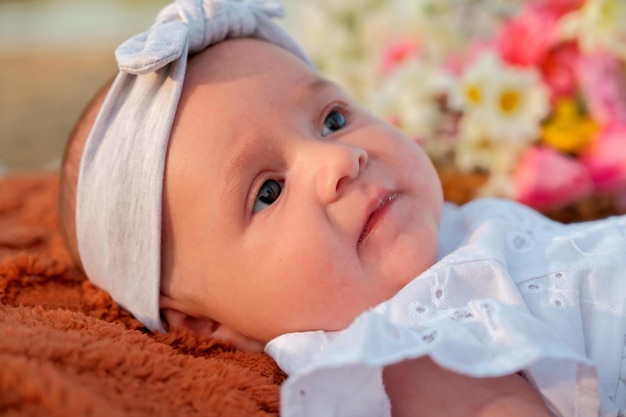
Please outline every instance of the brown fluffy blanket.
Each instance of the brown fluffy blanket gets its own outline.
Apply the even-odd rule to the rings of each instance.
[[[279,387],[285,376],[270,358],[262,354],[244,353],[216,340],[181,331],[153,335],[146,332],[142,325],[117,306],[106,293],[92,286],[72,264],[66,251],[57,225],[56,198],[58,183],[56,174],[27,175],[0,179],[0,415],[11,416],[266,416],[279,414]]]
[[[267,355],[241,352],[222,342],[181,331],[173,331],[168,334],[150,334],[135,320],[112,301],[108,294],[92,286],[73,265],[65,248],[57,225],[56,198],[58,187],[57,174],[52,173],[12,176],[0,180],[0,415],[7,416],[258,416],[277,415],[279,407],[279,387],[285,376]],[[566,221],[603,217],[615,211],[608,200],[596,199],[550,214],[554,217]],[[483,180],[479,177],[441,172],[447,199],[460,202],[473,198],[472,191]]]

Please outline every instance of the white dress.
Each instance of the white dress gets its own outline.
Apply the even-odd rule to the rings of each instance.
[[[626,331],[626,216],[570,225],[556,223],[525,207],[509,201],[490,199],[476,201],[461,207],[446,205],[442,221],[439,261],[410,283],[391,299],[360,315],[347,329],[337,332],[307,332],[282,335],[271,341],[265,349],[289,376],[281,390],[281,413],[282,417],[327,416],[390,416],[390,406],[382,381],[382,367],[407,359],[428,355],[441,366],[459,373],[477,377],[500,376],[521,371],[541,394],[552,413],[558,416],[626,416],[626,366],[624,346]]]

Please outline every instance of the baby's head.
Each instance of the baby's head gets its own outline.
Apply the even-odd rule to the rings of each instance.
[[[359,313],[387,299],[435,261],[442,200],[440,183],[430,161],[416,144],[393,127],[371,116],[334,84],[324,79],[303,59],[287,49],[259,39],[241,38],[217,43],[190,57],[169,137],[162,186],[162,204],[160,240],[160,310],[168,325],[188,327],[198,332],[234,340],[241,347],[255,349],[279,334],[319,329],[336,330],[346,327]],[[66,153],[64,190],[77,166],[72,167],[72,155],[80,155],[81,134]],[[91,125],[98,100],[78,126]],[[73,240],[72,219],[65,215],[69,239]],[[132,287],[130,275],[121,281]],[[126,307],[133,313],[133,304],[125,301]],[[78,127],[76,133],[90,130]],[[88,235],[92,240],[105,237]]]

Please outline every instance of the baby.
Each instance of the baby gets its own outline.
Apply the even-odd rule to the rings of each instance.
[[[179,327],[230,340],[244,350],[266,350],[290,376],[281,391],[282,415],[414,415],[425,410],[432,416],[617,415],[626,409],[625,378],[620,372],[626,327],[624,293],[613,281],[626,273],[626,218],[575,226],[558,225],[515,203],[490,200],[458,208],[442,204],[442,191],[435,170],[422,149],[396,129],[370,115],[336,85],[320,77],[294,42],[269,19],[280,11],[273,1],[179,1],[165,8],[150,31],[133,38],[116,50],[121,73],[92,99],[72,134],[63,163],[60,205],[63,228],[70,251],[92,281],[103,288],[151,330]]]

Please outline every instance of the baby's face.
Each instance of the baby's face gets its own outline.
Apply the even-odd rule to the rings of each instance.
[[[204,51],[190,61],[168,154],[164,199],[164,274],[171,276],[170,295],[185,304],[192,315],[211,318],[249,337],[265,342],[287,332],[321,329],[334,330],[346,327],[358,314],[390,297],[435,261],[442,200],[441,186],[431,162],[417,145],[393,127],[373,117],[354,102],[337,86],[327,81],[294,56],[274,45],[255,40],[230,40]]]

